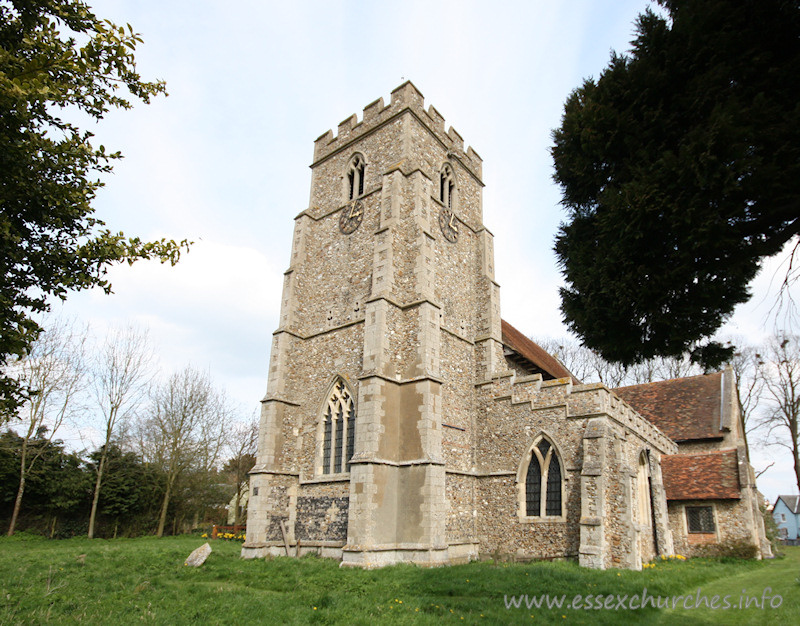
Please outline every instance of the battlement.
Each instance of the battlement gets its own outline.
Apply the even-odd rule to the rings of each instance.
[[[677,445],[657,427],[643,417],[626,402],[600,383],[594,383],[575,385],[570,378],[565,378],[543,381],[541,375],[521,377],[512,374],[499,377],[492,381],[494,387],[492,395],[495,402],[509,402],[512,406],[525,405],[533,410],[548,409],[554,406],[565,405],[567,418],[583,418],[601,415],[606,415],[630,431],[655,444],[666,454],[677,454]]]
[[[657,427],[642,416],[626,402],[600,383],[595,383],[575,386],[571,391],[570,397],[567,403],[567,417],[584,417],[588,415],[605,414],[629,430],[636,433],[644,439],[658,445],[665,454],[677,454],[677,445]]]
[[[482,159],[471,146],[464,150],[464,140],[452,126],[445,131],[445,118],[431,105],[425,110],[423,94],[408,80],[392,91],[390,105],[385,105],[382,97],[364,107],[361,122],[354,113],[338,124],[336,136],[329,130],[315,140],[314,155],[314,164],[328,157],[360,137],[404,112],[409,111],[417,117],[442,143],[446,150],[481,180],[482,174]]]

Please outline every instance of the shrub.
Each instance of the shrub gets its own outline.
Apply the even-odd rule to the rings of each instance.
[[[765,533],[767,539],[771,545],[773,555],[778,556],[782,555],[782,545],[779,539],[779,530],[772,513],[768,511],[763,504],[759,508],[764,521]]]
[[[696,547],[694,551],[693,555],[697,557],[724,558],[747,559],[753,559],[757,557],[760,551],[758,546],[745,539],[729,540],[716,544],[710,544]]]

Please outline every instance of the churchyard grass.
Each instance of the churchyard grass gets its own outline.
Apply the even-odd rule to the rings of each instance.
[[[789,548],[785,558],[767,562],[696,560],[661,562],[640,572],[615,570],[597,571],[582,569],[572,562],[527,563],[481,562],[444,568],[426,569],[404,565],[369,571],[342,568],[334,561],[312,557],[246,560],[239,559],[240,542],[219,540],[210,541],[213,551],[203,566],[195,569],[182,565],[187,555],[207,540],[193,536],[106,540],[75,539],[55,541],[25,535],[0,539],[0,624],[90,623],[221,624],[304,623],[344,624],[543,623],[743,623],[800,624],[800,548]],[[698,586],[706,596],[730,594],[737,601],[742,589],[759,598],[767,586],[783,598],[780,608],[730,610],[630,609],[627,604],[646,587],[648,596],[677,596],[696,593]],[[508,599],[526,594],[534,601],[547,594],[552,598],[567,597],[562,608],[526,608],[524,599],[518,608],[505,608]],[[589,609],[566,608],[576,595],[593,596]],[[596,595],[615,596],[614,608],[594,609]],[[624,607],[617,607],[616,597],[627,596]]]

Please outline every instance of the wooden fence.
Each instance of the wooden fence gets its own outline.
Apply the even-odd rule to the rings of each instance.
[[[213,525],[211,538],[216,540],[218,533],[231,533],[236,534],[240,532],[245,531],[246,525],[221,526]]]

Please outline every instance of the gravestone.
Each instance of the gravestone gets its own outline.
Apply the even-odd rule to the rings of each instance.
[[[209,543],[206,543],[193,551],[185,561],[185,565],[189,566],[198,567],[203,564],[212,551]]]

